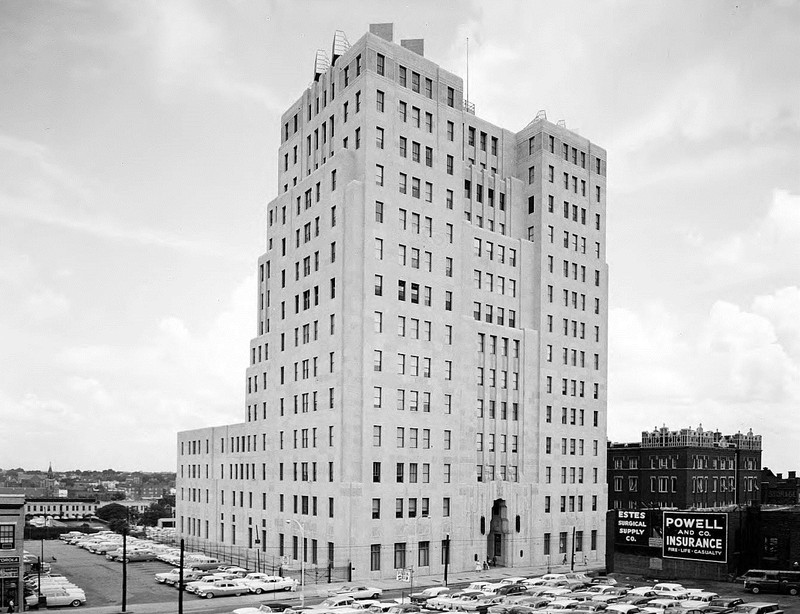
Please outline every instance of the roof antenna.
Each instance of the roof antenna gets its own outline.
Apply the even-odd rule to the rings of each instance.
[[[469,37],[466,37],[466,95],[465,97],[468,102],[469,100]]]

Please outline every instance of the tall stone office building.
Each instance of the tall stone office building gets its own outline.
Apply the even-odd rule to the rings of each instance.
[[[332,58],[318,51],[315,79],[282,116],[278,175],[279,195],[266,206],[266,251],[258,260],[256,333],[249,349],[244,422],[178,434],[178,528],[194,544],[223,544],[318,567],[352,565],[354,578],[394,577],[397,569],[412,567],[417,574],[442,573],[447,549],[451,571],[473,569],[476,561],[493,560],[499,565],[585,568],[605,564],[607,320],[608,275],[605,257],[606,151],[579,135],[546,120],[543,112],[516,133],[479,118],[465,97],[463,80],[424,57],[422,39],[393,42],[392,24],[378,24],[352,46],[337,32]]]

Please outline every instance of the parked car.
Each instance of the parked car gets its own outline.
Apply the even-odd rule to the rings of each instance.
[[[381,596],[383,591],[381,588],[371,587],[360,585],[355,586],[351,585],[346,585],[335,591],[328,593],[332,596],[349,596],[355,599],[377,599]]]
[[[653,586],[653,591],[660,597],[678,599],[676,600],[686,599],[690,592],[680,584],[674,583],[658,583]]]
[[[265,614],[270,613],[276,611],[266,604],[262,604],[257,607],[245,607],[234,609],[231,614]]]
[[[784,610],[776,603],[764,602],[752,602],[750,603],[745,603],[735,606],[733,610],[734,614],[784,614]]]
[[[484,593],[488,596],[510,596],[527,594],[528,588],[525,584],[506,584]]]
[[[681,602],[681,607],[688,608],[698,608],[708,606],[712,600],[719,597],[718,593],[703,591],[689,593],[689,597]]]
[[[657,598],[640,607],[643,612],[654,614],[663,614],[680,607],[680,600],[669,598]]]
[[[719,608],[724,609],[726,608],[733,609],[734,607],[744,603],[743,599],[739,598],[718,598],[712,599],[709,603],[709,608]],[[720,611],[718,610],[711,610],[714,611]]]
[[[247,578],[242,580],[249,588],[251,593],[260,594],[265,592],[286,591],[297,591],[298,582],[295,579],[276,576],[272,576],[259,579],[247,580]]]
[[[787,593],[794,596],[800,593],[800,571],[762,570],[750,570],[736,579],[743,581],[744,589],[755,594],[762,592],[776,592]]]
[[[199,597],[208,598],[212,598],[220,596],[239,596],[249,592],[249,588],[239,580],[218,580],[211,583],[202,583],[195,588],[194,594]]]
[[[617,603],[613,603],[607,605],[606,611],[607,613],[620,614],[640,614],[642,611],[638,606],[630,604]]]
[[[41,589],[41,593],[45,600],[46,607],[51,607],[70,606],[77,607],[86,603],[86,599],[84,591],[79,589],[69,590],[58,587],[50,587]],[[38,595],[31,595],[25,598],[25,603],[30,607],[38,604]]]
[[[439,586],[435,587],[430,587],[416,593],[410,595],[410,599],[412,603],[418,603],[423,604],[433,597],[449,594],[451,591],[450,587]]]

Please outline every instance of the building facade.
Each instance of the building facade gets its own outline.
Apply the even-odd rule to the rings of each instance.
[[[320,567],[350,565],[355,578],[394,576],[398,568],[413,568],[418,573],[441,573],[446,557],[452,570],[470,569],[487,559],[499,565],[584,568],[604,565],[608,270],[605,261],[606,151],[540,114],[518,133],[482,121],[464,95],[463,80],[424,57],[423,40],[393,41],[392,24],[378,24],[352,46],[337,32],[331,60],[318,51],[314,82],[282,116],[278,174],[279,196],[267,205],[266,250],[258,262],[256,337],[251,342],[243,423],[183,432],[178,435],[177,516],[179,533],[197,544],[227,544]]]
[[[613,443],[608,446],[608,505],[610,509],[637,509],[670,507],[681,509],[696,509],[722,507],[733,505],[757,505],[760,499],[761,463],[761,436],[751,433],[726,436],[719,432],[688,428],[673,431],[663,427],[642,433],[641,443]]]
[[[765,467],[762,471],[761,480],[761,501],[763,504],[778,505],[800,505],[800,478],[797,477],[796,471],[789,471],[787,477],[780,473],[775,474],[770,469]]]

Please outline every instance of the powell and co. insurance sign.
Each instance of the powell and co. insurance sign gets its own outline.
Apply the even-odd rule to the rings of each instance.
[[[727,562],[727,515],[723,513],[681,512],[664,511],[663,516],[663,557],[681,559],[715,562]]]

